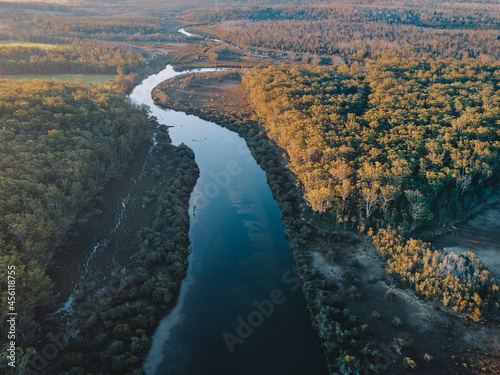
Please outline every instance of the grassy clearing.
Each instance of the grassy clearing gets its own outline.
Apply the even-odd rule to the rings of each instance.
[[[61,80],[73,80],[80,79],[84,82],[88,83],[95,82],[100,82],[104,83],[108,80],[112,80],[115,79],[116,75],[94,74],[75,75],[73,74],[49,74],[45,75],[29,74],[25,74],[23,75],[19,75],[1,76],[0,78],[7,78],[11,80],[30,79],[49,79],[53,78]]]
[[[53,44],[35,43],[29,42],[25,42],[13,40],[0,40],[0,46],[7,47],[36,47],[44,49],[49,49],[57,47],[57,45]]]

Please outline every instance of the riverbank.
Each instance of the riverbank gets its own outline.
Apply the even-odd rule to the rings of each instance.
[[[254,66],[265,66],[284,63],[284,59],[267,56],[262,56],[251,54],[237,46],[211,39],[207,37],[202,42],[197,38],[192,40],[188,38],[184,43],[167,43],[157,46],[164,51],[168,63],[174,66],[175,71],[179,72],[187,70],[205,68],[250,68]],[[299,65],[299,61],[292,60],[286,62]]]
[[[220,73],[180,77],[161,84],[153,92],[152,96],[160,105],[194,114],[237,132],[244,137],[256,160],[266,172],[268,183],[280,207],[297,267],[303,280],[304,290],[313,322],[321,338],[332,372],[354,370],[361,363],[389,374],[412,373],[441,374],[469,374],[486,373],[489,369],[496,371],[499,346],[492,338],[496,337],[498,329],[464,321],[450,315],[435,303],[418,299],[412,290],[397,288],[395,282],[386,276],[383,263],[367,237],[351,232],[329,231],[301,220],[301,208],[303,203],[293,177],[285,167],[282,152],[265,134],[247,103],[246,94],[238,78],[238,70]],[[427,340],[431,334],[433,341]]]

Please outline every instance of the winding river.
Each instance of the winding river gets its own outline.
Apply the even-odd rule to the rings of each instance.
[[[185,144],[194,149],[196,161],[200,169],[200,176],[191,196],[189,209],[191,250],[187,275],[182,284],[177,305],[161,322],[153,338],[152,347],[142,367],[148,375],[272,375],[327,374],[325,359],[313,330],[296,274],[293,271],[293,260],[281,220],[281,214],[268,186],[265,174],[252,157],[243,139],[236,134],[215,124],[184,113],[158,108],[152,101],[150,92],[160,82],[180,74],[169,66],[158,74],[148,78],[135,88],[130,97],[135,103],[147,105],[160,124],[172,126],[169,131],[174,145]]]

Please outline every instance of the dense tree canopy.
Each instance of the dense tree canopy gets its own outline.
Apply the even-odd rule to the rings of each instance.
[[[307,202],[314,211],[329,212],[335,223],[356,224],[360,227],[386,228],[391,225],[400,227],[400,234],[406,234],[431,221],[442,225],[452,218],[462,214],[491,192],[498,182],[500,141],[500,65],[496,63],[461,62],[456,60],[431,61],[388,59],[369,64],[357,64],[335,68],[277,66],[255,69],[243,77],[255,109],[269,135],[285,150],[289,168],[296,175]],[[428,251],[400,250],[405,245],[390,244],[393,249],[385,253],[392,268],[406,280],[411,278],[404,272],[409,271],[416,288],[422,287],[422,294],[443,299],[441,294],[427,291],[420,283],[446,274],[429,271],[429,277],[423,277],[421,271],[424,266]],[[479,312],[485,305],[455,302],[459,311]],[[443,253],[435,259],[440,265],[457,259]],[[486,275],[477,288],[483,290],[491,280]],[[410,266],[407,259],[412,259],[421,266]],[[474,295],[461,289],[462,296]],[[474,273],[482,268],[474,266]],[[454,298],[447,296],[447,303]],[[467,262],[475,263],[467,256]]]
[[[220,9],[216,11],[187,13],[183,19],[191,22],[217,24],[217,28],[211,28],[221,39],[246,47],[255,47],[287,52],[364,57],[376,57],[385,51],[390,50],[406,57],[424,56],[461,58],[468,57],[487,59],[500,57],[500,13],[497,8],[484,4],[476,4],[470,7],[464,7],[457,4],[439,4],[439,2],[398,2],[398,6],[391,4],[365,4],[361,1],[357,4],[335,4],[307,6],[237,8]]]
[[[107,179],[120,171],[122,165],[132,154],[132,150],[145,135],[150,126],[144,112],[128,103],[123,96],[100,85],[89,85],[82,82],[65,82],[57,80],[23,80],[15,82],[0,79],[0,264],[15,264],[20,272],[26,272],[23,283],[17,286],[19,295],[28,296],[22,309],[29,311],[30,306],[46,302],[49,295],[45,291],[50,291],[50,280],[43,274],[50,256],[75,216],[99,190]],[[43,286],[43,294],[30,289],[35,285]],[[1,278],[3,284],[7,282],[7,276]],[[6,272],[7,268],[2,266],[0,273]],[[1,295],[4,306],[6,294]]]
[[[451,214],[458,212],[484,193],[496,180],[499,170],[498,155],[500,144],[499,124],[500,116],[499,65],[461,62],[454,60],[423,61],[395,59],[371,64],[325,68],[272,67],[254,70],[244,78],[255,107],[269,133],[287,152],[290,167],[297,176],[304,189],[308,203],[317,211],[333,211],[341,220],[374,222],[374,218],[390,223],[397,219],[406,221],[415,227],[432,219],[434,215],[442,222]]]
[[[34,20],[32,28],[17,34],[23,38],[34,41],[47,40],[66,40],[69,38],[89,38],[112,41],[134,41],[138,42],[155,41],[177,41],[183,39],[180,34],[175,33],[175,29],[172,29],[172,23],[161,18],[155,17],[98,17],[100,16],[88,17],[81,16],[77,17],[56,17],[40,20]],[[173,31],[174,35],[169,34]],[[19,29],[21,25],[17,25]]]

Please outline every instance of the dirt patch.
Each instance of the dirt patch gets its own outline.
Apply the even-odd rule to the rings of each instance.
[[[385,274],[383,262],[368,238],[350,233],[336,233],[337,241],[333,238],[335,255],[335,261],[328,260],[324,253],[312,252],[311,265],[326,277],[332,278],[338,283],[339,291],[351,312],[368,324],[373,333],[369,344],[380,351],[380,361],[372,363],[383,373],[398,375],[404,372],[410,374],[486,374],[497,373],[500,369],[500,329],[494,325],[487,326],[467,320],[447,310],[439,303],[421,299],[410,289],[402,289]],[[404,357],[412,358],[418,366],[414,369],[405,368],[403,361]],[[349,294],[349,290],[354,284],[362,295],[359,299]],[[405,344],[398,349],[394,344],[396,338],[404,338]],[[423,358],[427,354],[433,358],[427,361]]]
[[[312,262],[312,266],[320,272],[325,277],[334,279],[340,281],[342,277],[342,267],[329,263],[321,253],[315,252],[310,252],[313,258]]]
[[[451,233],[442,236],[431,243],[436,247],[441,248],[448,248],[458,253],[469,251],[474,253],[488,269],[497,281],[500,281],[500,201],[488,205],[473,218],[465,222],[456,225]]]
[[[341,282],[342,278],[342,267],[332,264],[328,262],[323,254],[316,252],[311,252],[312,260],[311,264],[313,268],[319,271],[325,278],[332,279],[339,283],[339,291],[342,292],[343,290],[343,286]]]

